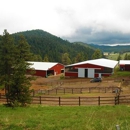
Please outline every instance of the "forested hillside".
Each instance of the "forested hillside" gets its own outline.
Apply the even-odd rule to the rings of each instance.
[[[119,46],[121,45],[115,46],[109,46],[101,45],[91,44],[92,47],[97,48],[98,48],[104,52],[110,52],[121,53],[130,52],[130,45],[123,45]]]
[[[92,56],[95,51],[95,49],[91,47],[87,46],[84,46],[78,43],[70,43],[69,41],[65,40],[64,40],[49,33],[42,30],[30,30],[32,31],[19,32],[11,35],[15,38],[16,44],[19,38],[19,35],[24,35],[24,36],[31,47],[31,49],[32,53],[36,54],[41,57],[43,61],[58,62],[63,63],[63,57],[66,57],[70,59],[69,63],[72,63],[86,60],[91,59]]]

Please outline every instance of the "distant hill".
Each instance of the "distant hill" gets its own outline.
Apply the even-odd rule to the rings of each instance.
[[[121,45],[113,46],[100,45],[94,44],[89,44],[91,47],[98,48],[104,52],[110,52],[121,53],[130,52],[130,45],[125,45],[123,46],[124,45],[119,46]]]
[[[84,59],[82,60],[86,60],[86,58],[91,59],[91,57],[95,50],[94,47],[90,47],[90,46],[86,44],[87,45],[81,45],[83,44],[76,42],[78,43],[70,43],[69,41],[61,39],[62,38],[53,35],[49,33],[42,30],[30,30],[32,31],[17,32],[19,33],[12,34],[16,41],[18,40],[20,34],[24,35],[24,36],[29,44],[31,45],[31,50],[34,54],[38,54],[39,55],[43,58],[46,56],[48,57],[49,61],[54,62],[61,62],[61,57],[63,53],[68,53],[73,64],[74,60],[74,59],[78,53],[82,53],[84,55]]]
[[[91,46],[91,44],[89,44],[81,42],[73,42],[73,44],[77,44],[87,47],[87,48],[96,49],[95,47]]]

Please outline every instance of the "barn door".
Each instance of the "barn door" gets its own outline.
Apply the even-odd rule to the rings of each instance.
[[[85,77],[88,77],[88,69],[85,69]]]
[[[83,68],[78,68],[78,77],[85,77],[85,69]]]
[[[94,77],[95,71],[95,70],[91,68],[89,68],[88,71],[88,78],[94,78],[95,76]]]

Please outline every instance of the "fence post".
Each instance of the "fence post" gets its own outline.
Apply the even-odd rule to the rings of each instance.
[[[82,87],[80,90],[80,93],[82,93]]]
[[[98,92],[100,93],[100,88],[98,88]]]
[[[0,99],[1,97],[1,92],[0,94]]]
[[[40,103],[41,105],[41,96],[39,96]]]
[[[56,90],[56,96],[57,94],[57,88]]]
[[[59,107],[61,105],[61,101],[59,96]]]
[[[90,92],[90,87],[89,89],[89,94]]]
[[[64,95],[65,93],[65,87],[64,89]]]
[[[106,86],[105,88],[105,94],[106,92]]]
[[[79,107],[80,105],[80,96],[79,98]]]
[[[118,96],[118,105],[119,103],[119,94]]]
[[[118,97],[115,97],[115,104],[116,106],[116,101],[117,99],[116,98]]]
[[[33,98],[35,94],[35,93],[34,89],[33,92]]]
[[[100,107],[100,95],[98,98],[98,104]]]
[[[116,125],[116,130],[120,130],[120,126],[118,125]]]

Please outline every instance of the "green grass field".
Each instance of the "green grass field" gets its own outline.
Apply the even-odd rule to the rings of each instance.
[[[35,105],[23,108],[17,107],[19,108],[11,108],[0,105],[0,130],[116,130],[116,126],[117,124],[119,125],[121,130],[130,130],[130,106],[81,106],[71,107],[73,106],[56,107]]]
[[[119,53],[109,53],[109,55],[105,57],[112,60],[117,60],[117,59],[119,55]],[[130,52],[125,53],[121,54],[120,53],[121,59],[122,60],[124,60],[124,58],[126,54],[129,55],[130,55]]]

